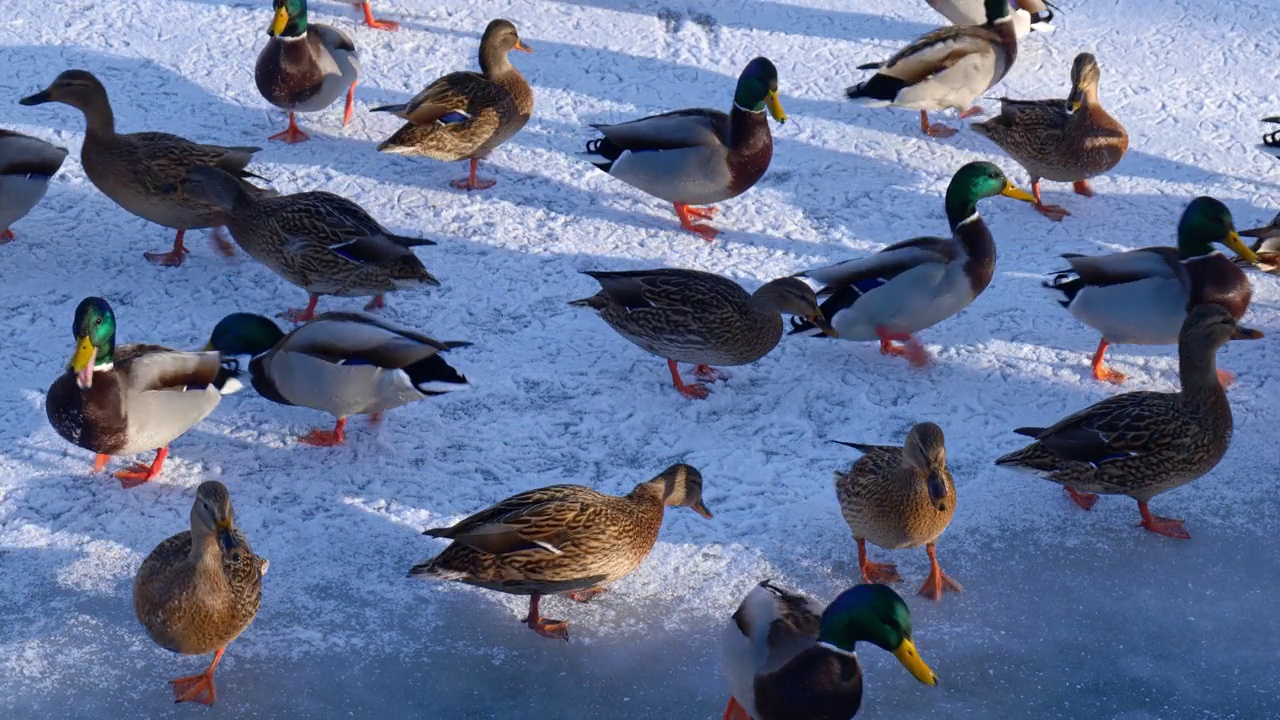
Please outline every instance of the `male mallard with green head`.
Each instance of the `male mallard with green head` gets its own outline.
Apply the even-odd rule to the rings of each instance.
[[[471,160],[469,177],[450,182],[452,187],[469,191],[491,188],[496,181],[477,178],[478,162],[520,131],[530,118],[534,103],[533,91],[523,76],[511,63],[508,56],[512,50],[532,53],[532,49],[523,43],[514,24],[505,19],[495,19],[489,23],[481,39],[479,54],[480,73],[454,72],[434,81],[407,103],[373,108],[373,112],[389,112],[409,122],[376,147],[379,151],[393,154],[423,156],[442,161]]]
[[[984,0],[986,23],[978,26],[950,26],[938,29],[918,39],[883,63],[862,64],[858,69],[876,69],[877,73],[870,79],[847,89],[847,97],[875,106],[893,106],[919,110],[922,132],[933,137],[951,137],[957,130],[938,124],[929,124],[928,110],[957,109],[962,119],[981,112],[981,108],[972,105],[973,101],[1005,76],[1017,57],[1017,39],[1007,0]]]
[[[1113,396],[1075,413],[1049,427],[1024,427],[1013,432],[1036,439],[1029,446],[999,458],[995,464],[1042,477],[1063,486],[1072,500],[1088,511],[1100,494],[1128,495],[1137,501],[1142,519],[1139,525],[1152,532],[1181,540],[1190,538],[1180,520],[1151,515],[1147,504],[1152,498],[1207,474],[1219,463],[1229,447],[1233,429],[1231,406],[1216,372],[1216,352],[1230,340],[1253,340],[1263,336],[1259,331],[1240,326],[1228,309],[1212,303],[1194,306],[1182,326],[1178,343],[1181,390],[1173,393],[1133,392]]]
[[[601,290],[594,296],[570,302],[572,306],[591,308],[621,336],[650,353],[667,360],[674,387],[688,399],[705,399],[709,392],[703,384],[684,384],[678,370],[677,362],[695,363],[694,375],[709,383],[726,377],[712,365],[743,365],[755,362],[776,347],[783,334],[782,314],[800,315],[821,331],[835,334],[818,307],[813,290],[802,281],[790,277],[773,280],[750,294],[734,281],[714,274],[685,269],[657,269],[625,272],[585,271],[601,285]]]
[[[34,137],[11,131],[0,129],[0,244],[12,241],[15,236],[10,228],[11,224],[25,216],[44,196],[51,178],[60,168],[67,154],[67,150]]]
[[[856,540],[861,575],[864,582],[897,582],[900,578],[894,565],[870,562],[864,545],[868,541],[886,550],[925,546],[931,565],[930,573],[919,593],[938,601],[945,591],[959,592],[963,588],[941,570],[935,551],[936,541],[949,525],[954,515],[956,502],[955,486],[947,465],[943,430],[935,423],[925,422],[911,427],[903,447],[871,445],[836,441],[865,453],[846,473],[835,472],[835,491],[842,513]]]
[[[410,577],[457,581],[505,593],[531,596],[529,612],[523,623],[543,637],[568,640],[568,622],[544,619],[538,611],[542,595],[559,594],[583,603],[606,591],[608,585],[634,571],[654,548],[667,506],[686,506],[709,520],[713,516],[702,501],[702,476],[696,468],[685,464],[674,464],[652,479],[638,484],[628,495],[620,497],[601,493],[580,485],[555,485],[520,493],[448,527],[428,529],[422,534],[454,541],[440,554],[409,569]]]
[[[1072,88],[1066,100],[1014,100],[1001,97],[1002,107],[1000,116],[972,125],[974,130],[996,143],[1030,173],[1036,210],[1057,222],[1070,213],[1059,206],[1042,204],[1040,192],[1041,178],[1059,182],[1072,182],[1076,193],[1088,197],[1094,196],[1087,179],[1109,171],[1123,158],[1128,146],[1128,136],[1123,126],[1103,109],[1098,97],[1100,70],[1092,53],[1080,53],[1075,59],[1071,74]]]
[[[167,650],[186,655],[215,654],[206,671],[171,681],[176,702],[197,702],[212,706],[216,698],[213,675],[226,649],[252,622],[260,606],[262,578],[269,568],[267,559],[256,555],[236,526],[228,489],[217,480],[200,483],[190,515],[190,530],[176,534],[157,545],[140,566],[133,585],[133,602],[136,616],[152,640]]]
[[[730,114],[710,109],[679,110],[614,125],[592,124],[604,137],[588,142],[586,155],[601,170],[646,193],[672,203],[683,227],[711,241],[719,232],[708,225],[695,223],[695,219],[709,219],[717,212],[715,207],[690,207],[711,205],[738,196],[755,185],[769,167],[773,152],[773,142],[765,109],[781,124],[787,120],[778,97],[778,71],[772,62],[762,56],[751,60],[739,77]]]
[[[954,174],[945,195],[945,207],[952,234],[951,238],[927,237],[910,239],[888,246],[876,254],[797,274],[824,284],[817,297],[826,299],[820,308],[840,339],[859,341],[879,340],[882,354],[907,357],[914,366],[926,366],[929,356],[913,335],[960,312],[984,291],[993,277],[997,251],[990,231],[976,208],[979,200],[1000,195],[1031,203],[1032,196],[1014,186],[997,166],[983,161],[965,165]],[[818,336],[821,327],[793,320],[793,332]]]
[[[111,456],[132,455],[159,448],[151,465],[136,463],[114,475],[128,489],[157,477],[168,454],[168,444],[209,415],[218,405],[222,396],[240,389],[238,368],[232,363],[224,364],[220,352],[178,352],[162,346],[143,344],[116,346],[116,319],[110,304],[101,297],[87,297],[78,304],[72,325],[77,347],[65,372],[50,386],[46,398],[47,420],[63,439],[97,454],[94,471],[102,471]]]
[[[286,335],[272,320],[256,314],[236,313],[224,317],[213,330],[207,347],[230,356],[248,356],[247,366],[253,386],[264,398],[280,404],[307,407],[327,412],[337,418],[333,431],[315,429],[298,441],[319,446],[343,445],[346,421],[349,415],[366,414],[376,423],[383,412],[428,397],[470,388],[467,379],[445,361],[442,353],[470,344],[465,342],[443,342],[370,316],[355,313],[331,312],[319,316]]]
[[[728,621],[722,633],[722,672],[732,693],[724,714],[724,720],[851,720],[860,709],[863,693],[862,671],[854,648],[859,641],[869,643],[893,654],[918,681],[933,687],[938,677],[920,657],[915,646],[909,607],[895,591],[883,585],[863,584],[844,591],[825,608],[814,599],[784,589],[767,580],[754,587]]]
[[[80,110],[86,119],[86,134],[82,147],[81,160],[86,176],[105,195],[124,209],[149,221],[178,230],[172,250],[164,253],[148,252],[143,256],[152,263],[167,266],[181,266],[188,251],[184,245],[185,230],[214,227],[214,240],[221,252],[228,254],[234,250],[218,233],[220,218],[217,208],[174,196],[166,187],[176,182],[192,167],[213,167],[222,169],[242,183],[247,192],[264,192],[242,180],[259,177],[245,169],[257,147],[227,147],[198,144],[179,136],[159,132],[117,134],[111,106],[104,85],[92,74],[83,70],[63,71],[44,91],[21,99],[20,104],[30,106],[59,102]]]
[[[307,0],[273,0],[274,16],[268,30],[270,39],[259,55],[255,68],[255,81],[262,96],[271,104],[288,112],[289,127],[268,139],[292,143],[304,141],[310,137],[298,128],[295,121],[295,112],[315,112],[327,108],[346,90],[346,102],[343,120],[344,127],[349,123],[353,113],[354,92],[360,72],[359,58],[353,40],[343,32],[327,25],[308,22]]]
[[[1123,382],[1127,376],[1104,366],[1104,355],[1110,344],[1164,345],[1177,343],[1188,309],[1208,302],[1223,306],[1238,320],[1243,317],[1250,303],[1252,290],[1249,279],[1237,265],[1213,248],[1215,242],[1227,246],[1249,263],[1257,263],[1257,257],[1240,239],[1227,206],[1212,197],[1196,197],[1183,212],[1177,229],[1178,247],[1151,247],[1095,257],[1073,254],[1063,254],[1072,268],[1054,273],[1044,287],[1063,296],[1058,302],[1079,320],[1103,334],[1092,361],[1094,378],[1116,384]],[[1220,372],[1223,383],[1230,383],[1233,376],[1225,370]]]

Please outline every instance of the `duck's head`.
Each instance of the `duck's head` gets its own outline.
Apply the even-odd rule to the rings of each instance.
[[[920,657],[913,642],[910,612],[902,598],[892,588],[877,584],[860,584],[842,593],[826,608],[821,619],[818,644],[833,652],[847,656],[853,656],[856,642],[868,642],[892,653],[917,680],[928,685],[935,685],[938,677]]]
[[[1010,18],[1010,11],[1009,0],[984,0],[984,8],[988,25],[992,25],[1003,19]]]
[[[814,290],[803,281],[794,277],[787,277],[774,280],[760,287],[752,296],[752,301],[758,309],[766,312],[803,317],[830,337],[838,337],[837,332],[820,310]]]
[[[267,31],[269,36],[276,37],[298,37],[304,35],[307,30],[307,0],[273,0],[274,15]]]
[[[204,350],[215,350],[225,355],[256,357],[272,349],[286,334],[270,319],[260,315],[248,313],[234,313],[225,317],[216,325]]]
[[[532,54],[532,48],[522,42],[516,27],[511,21],[504,19],[495,19],[488,24],[482,37],[481,42],[482,54],[486,48],[493,48],[493,51],[504,56],[512,50],[516,50]]]
[[[230,552],[241,545],[235,534],[234,514],[227,488],[219,481],[205,481],[198,486],[191,513],[191,529],[193,541],[215,535],[219,545],[224,551]]]
[[[1100,79],[1100,69],[1094,55],[1083,51],[1075,57],[1071,74],[1072,88],[1067,100],[1069,111],[1076,112],[1086,98],[1096,92]]]
[[[21,105],[32,106],[55,102],[60,102],[84,111],[95,103],[106,97],[106,90],[100,81],[89,71],[74,69],[61,72],[47,88],[42,91],[18,100]]]
[[[1241,239],[1235,228],[1230,211],[1223,203],[1212,197],[1202,196],[1194,199],[1183,212],[1178,227],[1178,249],[1183,258],[1199,257],[1213,253],[1213,243],[1222,244],[1235,252],[1240,259],[1251,264],[1258,263],[1257,255]]]
[[[976,211],[976,203],[983,199],[999,195],[1027,202],[1035,202],[1034,196],[1016,187],[1007,177],[999,167],[989,162],[979,161],[968,163],[957,170],[950,182],[946,194],[946,208],[953,231],[961,223],[971,219]]]
[[[681,506],[690,508],[705,518],[712,519],[712,514],[702,501],[702,475],[694,466],[678,463],[667,468],[649,483],[660,486],[659,491],[663,499],[663,503],[668,506]]]
[[[785,123],[787,118],[778,98],[778,73],[774,64],[765,57],[757,57],[748,63],[739,77],[734,98],[735,105],[750,112],[762,112],[767,108],[772,117],[779,123]]]
[[[937,510],[944,512],[953,505],[953,501],[948,495],[946,480],[948,471],[946,461],[945,439],[942,429],[932,421],[917,424],[911,428],[904,444],[903,462],[925,476],[931,501]]]
[[[77,306],[73,322],[73,329],[76,345],[73,355],[68,365],[68,369],[75,373],[79,387],[87,389],[91,387],[95,368],[110,366],[113,361],[116,326],[116,321],[112,308],[106,300],[100,297],[87,297]]]
[[[1251,340],[1263,338],[1263,332],[1240,325],[1225,307],[1211,303],[1196,305],[1188,314],[1182,326],[1179,337],[1179,345],[1205,346],[1216,349],[1233,340]]]

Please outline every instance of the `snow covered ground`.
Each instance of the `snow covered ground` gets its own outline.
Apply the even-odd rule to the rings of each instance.
[[[921,373],[867,345],[793,338],[695,403],[673,392],[664,366],[565,302],[595,291],[579,270],[680,266],[725,273],[749,286],[920,234],[946,232],[941,195],[953,171],[968,160],[993,159],[1022,184],[1023,171],[973,131],[944,142],[921,137],[914,113],[861,109],[842,98],[862,62],[881,59],[941,21],[921,0],[560,0],[377,0],[374,11],[403,25],[399,34],[362,29],[347,2],[313,1],[312,19],[352,31],[365,59],[354,122],[344,130],[339,107],[301,119],[314,140],[294,147],[265,142],[285,121],[257,95],[251,72],[270,15],[267,0],[11,0],[0,22],[0,125],[49,139],[74,150],[42,205],[15,226],[19,240],[3,247],[0,371],[0,717],[358,717],[719,718],[726,699],[717,651],[720,625],[752,585],[766,577],[827,599],[857,581],[854,545],[834,500],[830,474],[857,456],[829,439],[898,443],[913,422],[930,418],[945,427],[960,502],[938,555],[966,592],[935,605],[912,594],[926,574],[924,551],[876,554],[901,566],[921,652],[941,681],[925,688],[880,650],[864,648],[865,718],[1255,718],[1280,716],[1276,694],[1280,561],[1270,544],[1280,526],[1274,433],[1280,422],[1280,285],[1257,275],[1249,323],[1271,337],[1225,348],[1221,363],[1237,372],[1234,446],[1215,473],[1154,501],[1153,511],[1184,519],[1194,539],[1181,543],[1138,530],[1133,501],[1105,497],[1090,514],[1073,507],[1056,485],[995,468],[993,458],[1021,444],[1010,428],[1047,422],[1115,392],[1087,372],[1097,338],[1038,290],[1039,276],[1062,265],[1056,256],[1171,243],[1181,207],[1199,193],[1223,199],[1242,228],[1268,221],[1280,200],[1280,165],[1257,149],[1261,115],[1280,112],[1274,11],[1244,0],[1063,0],[1056,33],[1029,37],[997,95],[1061,97],[1075,53],[1092,50],[1102,66],[1102,99],[1132,134],[1130,154],[1087,200],[1049,183],[1046,197],[1075,213],[1058,225],[1004,198],[981,205],[1001,252],[993,286],[960,316],[922,334],[937,364]],[[255,168],[282,190],[326,189],[354,198],[391,228],[440,241],[418,252],[443,288],[391,296],[385,316],[443,339],[475,342],[451,357],[476,389],[392,412],[378,430],[354,421],[345,448],[315,449],[292,440],[328,417],[238,394],[175,444],[162,478],[128,492],[107,476],[90,476],[91,455],[62,441],[45,422],[43,395],[71,352],[71,313],[82,296],[101,293],[116,306],[121,338],[197,347],[224,313],[298,307],[306,296],[242,256],[230,265],[193,234],[191,259],[179,270],[149,266],[140,253],[169,248],[172,232],[123,212],[88,183],[77,159],[84,121],[68,106],[19,107],[66,68],[89,68],[109,87],[120,131],[163,130],[214,143],[264,145]],[[572,643],[553,643],[521,627],[525,598],[406,579],[407,567],[444,547],[420,534],[525,488],[566,481],[621,493],[679,459],[703,470],[712,522],[675,509],[647,563],[590,606],[548,599],[546,615],[571,621]],[[590,136],[585,125],[694,105],[728,108],[738,70],[759,53],[777,63],[789,124],[777,127],[774,164],[755,190],[722,206],[721,238],[712,244],[679,230],[672,211],[572,157]],[[244,534],[271,563],[260,614],[220,665],[213,710],[173,705],[166,680],[202,669],[209,658],[181,658],[153,646],[133,617],[129,592],[136,567],[156,543],[185,526],[195,486],[208,477],[228,483]],[[403,100],[444,71],[473,67],[479,33],[494,15],[512,19],[536,53],[513,58],[538,93],[533,121],[482,168],[499,181],[491,192],[464,194],[446,186],[465,167],[382,155],[373,149],[399,122],[366,109]],[[1117,347],[1109,356],[1135,389],[1172,390],[1177,381],[1173,348]],[[323,299],[321,308],[357,309],[360,301]]]

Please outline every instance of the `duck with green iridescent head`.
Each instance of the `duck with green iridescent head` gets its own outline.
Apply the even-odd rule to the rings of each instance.
[[[137,463],[115,474],[126,489],[158,477],[168,453],[168,444],[205,418],[216,408],[222,396],[240,389],[238,365],[224,362],[219,352],[178,352],[163,346],[146,344],[116,345],[116,320],[112,308],[103,297],[87,297],[76,308],[73,324],[76,348],[66,370],[48,389],[45,412],[51,425],[63,439],[97,454],[94,471],[103,470],[110,456],[132,455],[159,448],[152,464]]]
[[[1091,363],[1095,379],[1116,384],[1123,382],[1127,376],[1103,365],[1105,353],[1110,344],[1175,345],[1189,309],[1208,302],[1225,307],[1237,321],[1243,317],[1251,301],[1251,284],[1245,273],[1231,260],[1213,248],[1216,243],[1228,247],[1247,263],[1257,264],[1257,255],[1241,241],[1227,206],[1212,197],[1203,196],[1193,199],[1183,213],[1177,229],[1178,247],[1151,247],[1100,256],[1063,254],[1071,268],[1053,273],[1043,287],[1060,294],[1057,301],[1079,320],[1103,334]],[[1218,371],[1223,384],[1229,384],[1234,377],[1228,371]]]
[[[875,254],[796,274],[823,284],[817,296],[825,299],[820,309],[842,340],[879,341],[881,354],[907,357],[914,366],[925,366],[929,357],[913,335],[959,313],[984,291],[993,277],[997,252],[991,233],[977,209],[978,201],[999,195],[1033,203],[1032,195],[1014,186],[999,167],[987,162],[972,162],[957,170],[946,191],[945,208],[952,233],[951,237],[919,237],[893,244]],[[811,323],[793,320],[792,334],[821,335],[820,329]]]
[[[346,91],[346,98],[343,125],[348,125],[353,113],[354,91],[359,78],[360,64],[354,41],[346,33],[327,25],[308,22],[307,0],[273,0],[274,15],[267,32],[270,38],[258,57],[255,69],[255,81],[260,92],[267,101],[288,113],[289,125],[287,129],[268,138],[292,144],[306,140],[310,137],[298,128],[295,119],[295,112],[316,112],[327,108]]]
[[[711,241],[719,232],[708,225],[694,222],[711,218],[717,208],[703,207],[736,197],[757,184],[769,166],[774,150],[766,110],[781,124],[787,120],[778,97],[778,71],[772,62],[762,56],[751,60],[739,77],[730,114],[710,109],[679,110],[614,125],[592,124],[604,136],[587,143],[587,158],[601,170],[646,193],[673,204],[683,227]]]
[[[722,636],[722,671],[732,694],[725,712],[724,720],[848,720],[859,712],[863,691],[862,674],[854,644],[864,641],[892,653],[915,678],[926,685],[936,685],[937,676],[920,657],[914,644],[909,607],[895,591],[883,585],[861,584],[847,590],[825,607],[812,598],[788,591],[766,580],[753,588],[725,626]]]

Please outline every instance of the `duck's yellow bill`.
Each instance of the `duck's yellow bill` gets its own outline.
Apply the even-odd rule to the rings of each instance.
[[[780,123],[785,123],[787,119],[786,113],[783,109],[778,96],[777,91],[770,91],[766,97],[765,104],[773,118]]]
[[[1022,201],[1035,203],[1036,201],[1034,196],[1018,188],[1010,182],[1006,181],[1006,185],[1000,192],[1001,195]]]
[[[914,644],[910,638],[904,638],[900,646],[893,651],[894,655],[913,676],[922,683],[932,686],[937,684],[937,676],[919,656]]]
[[[77,345],[70,362],[70,369],[76,374],[78,386],[83,389],[89,389],[92,385],[94,366],[94,362],[96,358],[96,349],[87,336],[79,338]]]
[[[268,31],[270,36],[278,36],[283,32],[289,21],[289,14],[285,7],[282,6],[276,10]]]
[[[1235,230],[1231,230],[1227,236],[1222,242],[1239,256],[1239,258],[1246,261],[1251,264],[1257,264],[1259,260],[1255,252],[1245,244]]]

